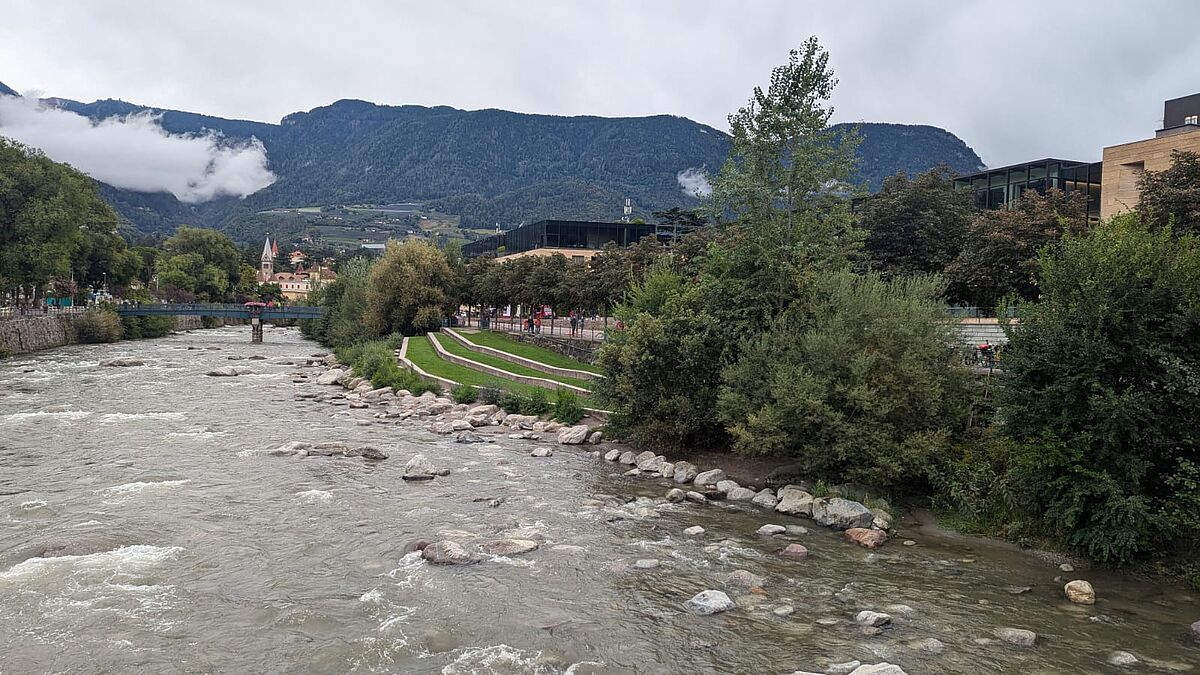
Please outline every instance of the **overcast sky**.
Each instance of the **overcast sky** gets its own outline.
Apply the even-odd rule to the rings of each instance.
[[[116,98],[147,105],[272,122],[289,113],[352,97],[388,104],[448,105],[465,109],[496,108],[536,113],[629,116],[666,113],[685,116],[726,130],[726,119],[809,34],[819,36],[841,81],[834,98],[838,121],[884,121],[938,125],[960,136],[992,166],[1049,156],[1098,161],[1103,146],[1149,137],[1161,123],[1163,99],[1200,92],[1200,2],[1155,0],[1058,3],[1030,0],[935,2],[926,0],[841,2],[554,0],[428,2],[208,0],[198,3],[152,1],[6,0],[0,27],[0,80],[15,89],[80,100]]]

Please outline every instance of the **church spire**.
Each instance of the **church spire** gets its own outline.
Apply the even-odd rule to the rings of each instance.
[[[269,282],[273,274],[273,269],[274,257],[270,237],[268,236],[264,244],[264,248],[260,258],[260,271],[259,275],[262,283]]]

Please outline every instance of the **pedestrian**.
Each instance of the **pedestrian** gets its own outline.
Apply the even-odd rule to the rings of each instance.
[[[571,335],[575,336],[577,328],[577,319],[572,312],[570,319],[570,325]]]
[[[542,318],[541,314],[537,314],[535,323],[536,329],[536,333],[540,334],[542,327]]]

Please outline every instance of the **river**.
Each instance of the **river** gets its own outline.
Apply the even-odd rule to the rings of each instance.
[[[790,673],[853,660],[897,663],[909,673],[1128,673],[1107,663],[1114,649],[1134,653],[1143,672],[1198,671],[1200,649],[1190,642],[1187,625],[1200,618],[1200,598],[1178,587],[1151,585],[1094,569],[1078,574],[1096,585],[1098,604],[1087,608],[1066,602],[1056,565],[985,542],[925,539],[904,547],[897,538],[875,553],[851,545],[838,533],[750,506],[620,503],[630,497],[661,498],[666,488],[653,480],[634,480],[580,448],[557,447],[553,458],[528,457],[532,443],[500,437],[500,449],[455,443],[412,424],[372,421],[372,413],[295,396],[329,387],[292,381],[305,357],[320,350],[291,329],[268,329],[265,344],[251,345],[247,327],[229,327],[137,342],[69,347],[0,361],[0,672],[310,673]],[[468,566],[433,566],[402,550],[413,539],[451,538],[469,545],[498,534],[545,538],[539,551]],[[765,576],[764,594],[737,595],[738,608],[717,616],[692,616],[681,604],[738,568]],[[276,457],[259,452],[293,440],[376,445],[392,455],[388,460]],[[402,482],[403,464],[418,451],[453,473],[426,483]],[[894,625],[877,636],[863,636],[853,617],[864,608],[892,613]],[[1004,625],[1038,632],[1038,645],[1025,649],[994,639],[993,630]],[[754,531],[766,522],[808,526],[809,533],[764,537]],[[805,561],[784,561],[776,552],[794,540],[812,551]],[[235,363],[254,372],[236,377],[205,377],[206,371]],[[142,358],[143,367],[98,367],[98,361],[119,356]],[[633,568],[638,559],[658,559],[654,569]],[[695,524],[707,529],[700,537],[682,533]],[[67,556],[39,557],[54,547]]]

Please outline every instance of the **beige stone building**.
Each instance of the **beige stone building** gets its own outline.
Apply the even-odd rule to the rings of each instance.
[[[1188,151],[1200,153],[1200,93],[1191,96],[1165,101],[1163,128],[1157,131],[1153,138],[1107,147],[1103,150],[1103,171],[1101,187],[1101,217],[1105,218],[1137,208],[1139,199],[1138,180],[1145,171],[1161,171],[1172,166],[1171,155],[1173,151]]]

